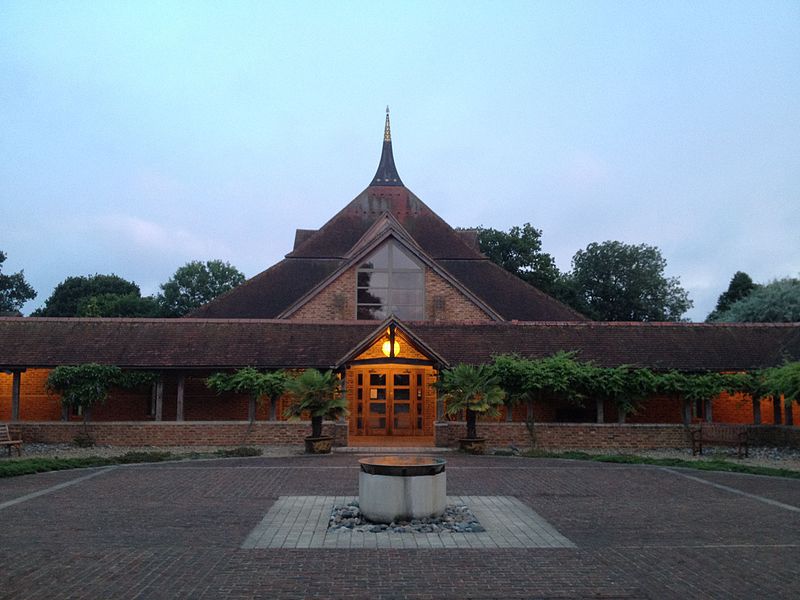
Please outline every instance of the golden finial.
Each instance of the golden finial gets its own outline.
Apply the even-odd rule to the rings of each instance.
[[[389,107],[387,104],[386,111],[386,118],[384,138],[384,142],[391,142],[390,122],[389,113]]]

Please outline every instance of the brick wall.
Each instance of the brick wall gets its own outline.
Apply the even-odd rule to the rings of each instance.
[[[356,280],[357,266],[346,271],[290,316],[290,320],[308,321],[329,320],[351,320],[356,318]],[[431,321],[487,321],[491,319],[469,299],[436,273],[425,267],[425,319]]]
[[[182,446],[205,445],[235,446],[246,445],[293,445],[302,446],[304,438],[310,434],[310,422],[258,422],[254,423],[225,421],[216,422],[90,422],[88,431],[98,444],[126,446]],[[13,425],[21,430],[23,442],[60,443],[70,443],[76,435],[83,432],[83,424],[75,422],[20,422]],[[347,423],[325,422],[322,433],[335,436],[335,446],[347,446],[348,428]]]
[[[679,425],[589,424],[541,423],[534,425],[535,447],[543,449],[575,449],[598,448],[621,449],[680,448],[689,446],[684,427]],[[533,444],[530,433],[525,423],[478,423],[478,435],[486,438],[489,446],[500,447],[513,445],[522,448],[529,448]],[[435,424],[435,442],[437,446],[450,447],[458,446],[458,439],[466,435],[466,424],[462,422],[440,422]]]

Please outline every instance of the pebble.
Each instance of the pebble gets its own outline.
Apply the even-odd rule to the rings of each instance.
[[[375,523],[368,521],[361,513],[357,502],[353,501],[343,506],[334,506],[329,521],[329,530],[341,530],[346,529],[351,531],[375,533],[385,533],[390,531],[394,533],[438,533],[444,531],[467,533],[485,531],[478,520],[466,505],[448,505],[440,517],[417,519],[406,521],[393,522],[389,524]]]

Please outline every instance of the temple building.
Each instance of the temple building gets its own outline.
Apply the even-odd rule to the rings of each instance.
[[[784,359],[800,360],[800,324],[732,324],[594,322],[491,262],[479,249],[476,232],[455,230],[404,185],[394,162],[388,109],[378,170],[367,187],[318,230],[297,229],[293,248],[284,259],[182,319],[2,318],[0,326],[0,420],[31,424],[29,435],[46,437],[47,423],[80,420],[80,416],[63,414],[58,399],[45,391],[47,372],[54,367],[92,362],[160,372],[161,378],[151,391],[116,392],[91,415],[95,423],[116,423],[115,436],[144,422],[239,422],[248,419],[248,399],[235,395],[217,395],[206,388],[204,380],[212,372],[249,366],[261,369],[333,369],[342,376],[349,404],[348,422],[336,424],[339,443],[357,444],[362,438],[414,438],[415,445],[449,444],[454,434],[432,385],[441,369],[462,362],[485,363],[495,354],[514,353],[534,359],[567,350],[603,366],[634,365],[663,370],[730,372],[780,365]],[[678,398],[652,398],[626,420],[630,424],[678,424],[690,418],[729,422],[753,422],[753,407],[744,399],[725,396],[688,414]],[[535,406],[537,423],[617,423],[616,407],[593,401],[585,406],[545,404]],[[524,429],[524,407],[500,418],[497,426]],[[282,407],[259,407],[257,421],[281,420]],[[764,424],[785,421],[780,407],[769,406],[761,412]],[[280,428],[272,428],[255,441],[280,443]]]

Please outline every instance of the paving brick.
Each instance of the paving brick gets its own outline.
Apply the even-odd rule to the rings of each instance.
[[[258,458],[122,467],[1,509],[0,598],[346,598],[369,599],[593,597],[634,598],[800,598],[796,559],[800,546],[800,514],[760,500],[765,498],[800,506],[800,480],[690,471],[692,476],[751,494],[747,497],[654,467],[492,457],[448,456],[448,494],[467,498],[507,496],[535,513],[576,546],[572,548],[447,548],[404,548],[401,538],[389,547],[376,535],[376,548],[334,548],[241,548],[281,496],[322,496],[325,502],[357,495],[357,454],[330,457]],[[0,494],[5,502],[93,472],[84,470],[0,480]],[[488,535],[500,547],[503,536]],[[546,542],[555,534],[538,531]],[[298,529],[298,542],[308,532]],[[525,520],[530,532],[537,528]]]

